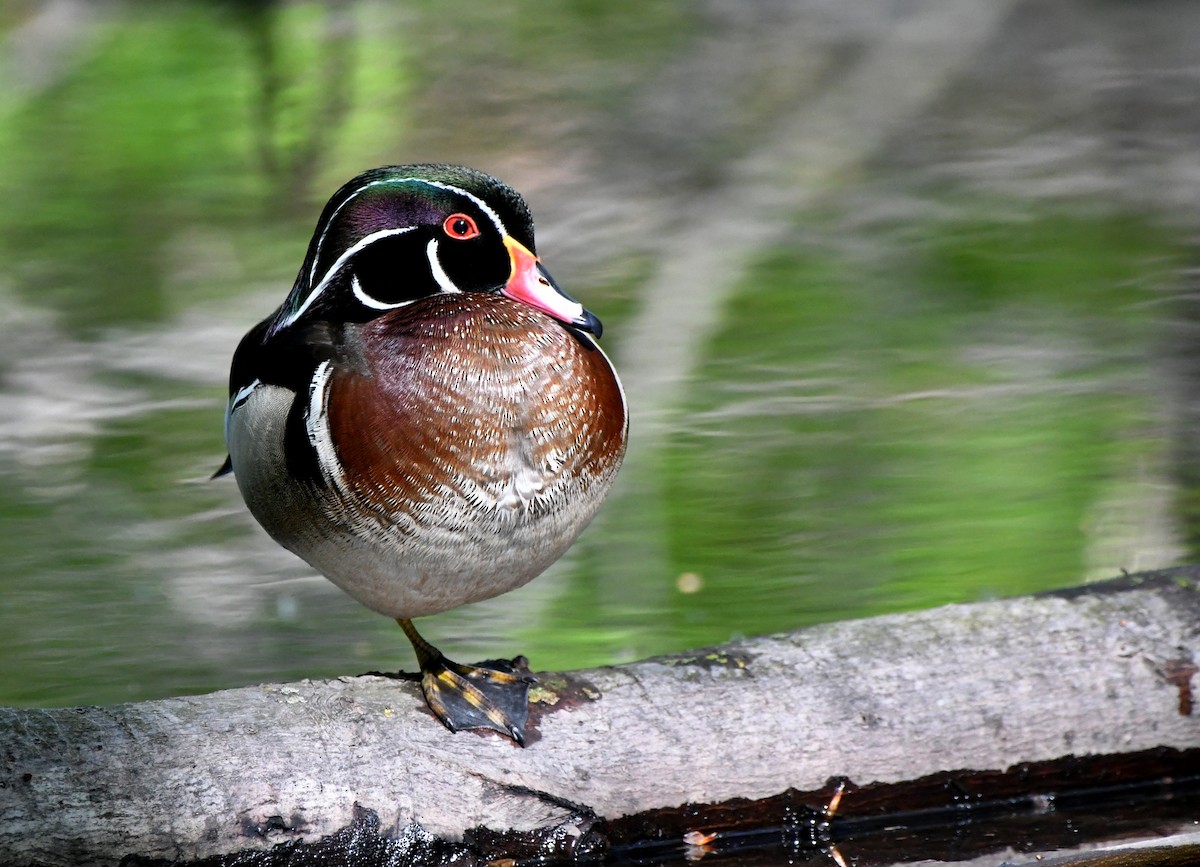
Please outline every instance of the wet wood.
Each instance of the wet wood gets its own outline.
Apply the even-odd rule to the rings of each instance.
[[[377,676],[255,687],[207,695],[107,708],[0,711],[0,862],[115,863],[128,853],[161,858],[197,858],[327,835],[353,825],[356,804],[377,814],[382,832],[417,834],[414,822],[436,837],[456,839],[469,829],[556,829],[578,839],[580,816],[608,819],[691,803],[770,798],[788,790],[821,791],[831,778],[846,777],[860,786],[907,781],[955,769],[995,770],[1061,758],[1200,746],[1200,722],[1191,707],[1193,661],[1200,658],[1198,568],[1133,576],[1058,593],[841,623],[612,668],[540,676],[525,750],[494,734],[447,733],[426,713],[416,683]]]
[[[324,867],[331,864],[352,864],[356,867],[486,867],[578,863],[686,865],[698,862],[770,867],[783,863],[852,864],[874,867],[935,862],[992,867],[1001,862],[1042,863],[1046,854],[1028,862],[1027,853],[1057,852],[1051,863],[1081,867],[1095,865],[1193,864],[1200,851],[1200,836],[1192,830],[1200,803],[1200,752],[1159,749],[1113,756],[1078,758],[1023,764],[1005,772],[952,772],[904,783],[857,786],[843,779],[818,792],[789,791],[762,800],[689,805],[606,821],[580,811],[568,825],[525,832],[471,829],[462,843],[413,833],[390,837],[382,833],[377,814],[359,808],[352,825],[314,843],[288,842],[265,852],[255,850],[187,862],[187,867]],[[167,867],[163,861],[131,858],[121,867]]]
[[[1021,763],[1003,771],[954,770],[900,783],[859,785],[848,779],[835,780],[819,791],[788,790],[770,798],[654,810],[605,823],[591,832],[601,836],[610,857],[631,862],[659,862],[699,856],[735,857],[739,867],[749,864],[805,863],[836,851],[846,863],[877,865],[931,861],[960,863],[974,858],[993,865],[1016,851],[1045,853],[1149,836],[1165,846],[1167,833],[1192,831],[1200,803],[1200,750],[1157,749],[1109,756],[1067,757],[1053,761]],[[501,840],[518,857],[531,857],[535,851],[516,847],[518,841]],[[1180,835],[1192,844],[1197,838]]]

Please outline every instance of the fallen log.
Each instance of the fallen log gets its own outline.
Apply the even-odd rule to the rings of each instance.
[[[953,769],[1000,769],[1072,755],[1109,755],[1165,747],[1185,750],[1200,746],[1200,720],[1193,708],[1192,685],[1200,652],[1200,566],[1138,575],[1053,593],[833,624],[610,668],[538,675],[526,749],[493,734],[448,733],[428,715],[414,681],[375,676],[264,686],[106,708],[0,709],[0,863],[115,864],[124,856],[189,860],[324,836],[353,825],[356,809],[372,811],[385,834],[419,827],[434,836],[456,840],[468,829],[572,828],[583,811],[608,819],[695,802],[767,798],[789,789],[820,790],[832,776],[863,784],[905,781]]]

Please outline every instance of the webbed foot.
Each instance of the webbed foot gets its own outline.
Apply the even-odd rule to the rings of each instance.
[[[422,674],[422,690],[430,711],[452,731],[471,729],[492,729],[510,737],[519,745],[524,746],[529,688],[536,680],[523,665],[523,657],[513,661],[491,660],[475,665],[465,665],[451,661],[419,635],[409,620],[397,619],[414,646]]]

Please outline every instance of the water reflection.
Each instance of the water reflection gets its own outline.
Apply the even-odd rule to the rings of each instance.
[[[1162,356],[1166,301],[1178,291],[1181,230],[1171,211],[1199,153],[1177,123],[1152,143],[1167,155],[1157,187],[1143,164],[1149,145],[1119,149],[1129,116],[1156,118],[1177,91],[1136,77],[1146,58],[1122,48],[1133,33],[1159,47],[1154,63],[1195,73],[1164,12],[1131,25],[1117,8],[1092,12],[1086,42],[1071,28],[1072,12],[1011,14],[1003,3],[949,31],[897,6],[885,13],[847,4],[755,5],[577,4],[555,11],[516,2],[467,11],[430,5],[259,3],[251,15],[219,3],[135,4],[73,19],[49,1],[0,18],[10,38],[64,46],[34,82],[8,89],[0,118],[0,238],[7,266],[0,280],[0,552],[6,565],[0,621],[0,701],[39,704],[110,702],[413,664],[394,624],[355,605],[260,533],[228,480],[207,480],[222,458],[221,420],[229,356],[239,336],[283,297],[325,194],[366,165],[431,158],[471,163],[505,177],[532,200],[542,251],[565,286],[605,317],[608,345],[631,390],[635,448],[609,509],[563,562],[520,592],[432,619],[424,629],[458,658],[524,652],[544,668],[599,664],[823,620],[1026,591],[1184,557],[1173,431],[1181,366]],[[1122,112],[1102,118],[1062,109],[1110,99],[1121,78]],[[1137,184],[1108,179],[1111,154],[1120,152]],[[1029,76],[1075,82],[1065,93]]]

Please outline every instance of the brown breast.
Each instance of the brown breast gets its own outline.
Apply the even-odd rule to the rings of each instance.
[[[587,337],[581,338],[532,308],[496,295],[439,295],[399,309],[363,325],[347,336],[360,360],[357,369],[342,367],[335,372],[328,393],[329,427],[348,488],[382,512],[418,513],[430,504],[462,497],[468,504],[488,492],[528,480],[567,497],[586,496],[593,483],[607,489],[624,453],[627,424],[624,398],[611,364]],[[497,505],[480,501],[480,509]]]

